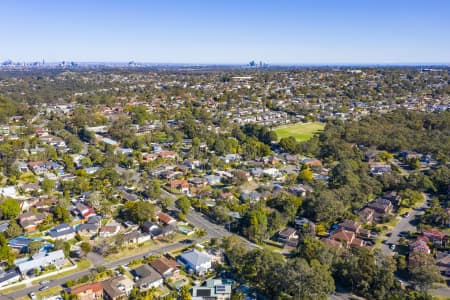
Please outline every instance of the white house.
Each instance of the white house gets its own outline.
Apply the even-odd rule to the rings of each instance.
[[[182,253],[178,259],[179,262],[183,264],[186,268],[191,270],[200,275],[202,275],[209,271],[211,267],[212,263],[212,259],[210,255],[204,252],[201,252],[196,249],[191,249]]]
[[[64,265],[65,261],[65,256],[63,250],[58,250],[53,252],[45,253],[38,253],[32,256],[31,260],[26,261],[17,265],[19,270],[22,275],[27,275],[31,271],[37,269],[41,269],[50,265],[55,265],[56,267],[60,267]]]
[[[0,276],[0,287],[2,287],[16,282],[20,280],[20,274],[15,270],[11,270],[6,272],[1,271]]]

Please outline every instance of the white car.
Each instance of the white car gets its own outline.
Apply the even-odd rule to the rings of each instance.
[[[389,248],[392,250],[395,250],[396,246],[395,244],[391,244]]]
[[[36,294],[34,292],[30,292],[32,293],[29,293],[29,297],[34,300],[38,299],[37,298]]]

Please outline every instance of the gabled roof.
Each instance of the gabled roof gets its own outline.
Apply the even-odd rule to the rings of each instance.
[[[163,275],[169,271],[176,269],[180,267],[180,264],[174,260],[170,259],[168,259],[165,257],[161,257],[151,262],[150,265],[157,271],[162,275]]]
[[[169,215],[162,212],[159,212],[158,215],[159,220],[165,224],[168,224],[176,222],[176,220]]]
[[[19,273],[15,270],[10,270],[5,272],[4,272],[0,274],[0,283],[2,283],[6,281],[11,280],[11,279],[19,276]]]
[[[88,291],[92,291],[92,293],[98,293],[101,291],[103,291],[103,287],[101,282],[98,282],[94,283],[86,284],[73,288],[70,289],[70,294],[76,295]]]
[[[284,237],[288,237],[296,233],[296,230],[294,228],[290,227],[287,227],[285,228],[279,232],[279,235]]]
[[[201,252],[196,249],[191,249],[186,251],[181,254],[181,258],[188,263],[194,266],[199,266],[203,264],[207,263],[211,261],[211,258],[207,253]]]
[[[443,240],[444,239],[446,235],[442,232],[441,231],[432,229],[428,230],[424,229],[423,231],[422,229],[422,234],[426,236],[434,239],[437,238],[441,240]]]
[[[355,231],[359,229],[361,227],[361,223],[356,221],[345,219],[342,224],[342,227],[346,229],[351,231]]]
[[[138,286],[145,283],[151,283],[162,279],[162,277],[157,271],[147,264],[144,264],[134,269],[134,271],[140,278],[136,283]]]
[[[66,235],[73,234],[74,232],[73,228],[70,225],[66,224],[59,224],[48,231],[48,234],[53,238],[55,238]]]
[[[347,230],[342,229],[338,229],[340,230],[335,231],[333,235],[329,238],[341,241],[344,241],[350,244],[355,237],[355,233]]]

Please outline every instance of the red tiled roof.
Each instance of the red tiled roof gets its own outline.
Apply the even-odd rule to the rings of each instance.
[[[445,238],[445,234],[438,230],[430,229],[432,230],[422,230],[422,234],[428,237],[437,238],[441,239],[441,240]]]
[[[98,283],[87,284],[74,288],[73,287],[70,291],[70,293],[76,295],[90,290],[91,291],[94,293],[97,293],[103,290],[103,288],[102,283],[98,282]]]
[[[162,212],[159,212],[158,215],[159,221],[160,219],[163,223],[168,224],[176,220],[170,216],[169,215]]]

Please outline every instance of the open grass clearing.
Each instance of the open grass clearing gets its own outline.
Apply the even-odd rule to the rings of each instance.
[[[324,130],[325,124],[318,122],[311,122],[309,123],[302,123],[291,125],[281,126],[274,129],[279,139],[292,136],[299,142],[303,142],[311,139],[314,135],[314,134]]]

